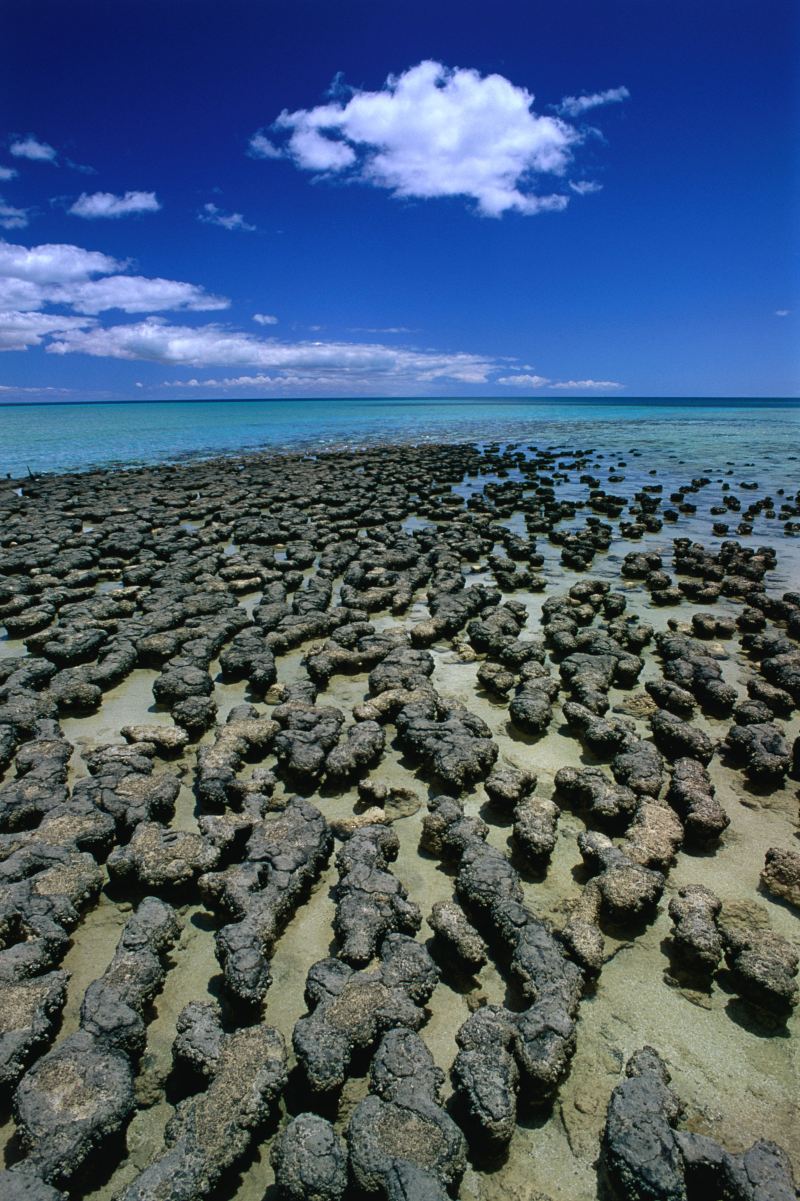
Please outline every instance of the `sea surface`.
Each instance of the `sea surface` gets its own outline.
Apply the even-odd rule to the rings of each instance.
[[[627,399],[574,401],[415,398],[411,399],[372,399],[90,403],[0,405],[0,474],[20,478],[31,473],[74,472],[102,466],[129,467],[262,450],[314,450],[364,446],[380,442],[487,441],[525,441],[541,446],[600,448],[616,454],[638,448],[650,468],[679,463],[694,472],[722,469],[726,462],[738,466],[750,462],[762,473],[778,472],[785,486],[788,466],[800,452],[800,400]]]

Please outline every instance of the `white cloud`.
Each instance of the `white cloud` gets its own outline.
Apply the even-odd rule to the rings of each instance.
[[[113,309],[119,309],[128,313],[149,313],[171,310],[200,311],[214,311],[228,308],[230,303],[226,298],[208,294],[199,286],[184,282],[165,279],[123,275],[115,275],[98,279],[70,282],[66,284],[38,284],[25,280],[0,278],[0,307],[22,311],[41,310],[47,303],[68,306],[78,313],[93,315]]]
[[[37,310],[43,307],[45,295],[44,290],[41,285],[27,280],[12,278],[4,278],[0,273],[0,310],[7,311],[11,310],[30,311]]]
[[[0,385],[0,392],[4,393],[23,394],[55,394],[64,395],[73,393],[73,389],[50,386],[44,386],[40,387],[30,386]]]
[[[498,74],[483,77],[474,69],[452,69],[434,61],[424,61],[397,76],[390,76],[380,91],[352,90],[348,99],[281,114],[273,127],[288,137],[284,152],[301,168],[351,178],[391,191],[395,196],[422,198],[464,196],[475,200],[479,213],[496,217],[511,209],[527,215],[547,210],[561,210],[569,203],[566,194],[539,194],[534,187],[537,176],[563,177],[570,163],[572,147],[583,138],[579,131],[557,116],[535,114],[532,94]]]
[[[230,303],[228,299],[206,293],[203,288],[189,283],[159,278],[149,278],[138,276],[116,275],[67,286],[49,291],[48,301],[68,305],[79,313],[96,314],[111,309],[120,309],[129,313],[143,313],[170,310],[207,311],[228,308]]]
[[[624,386],[614,381],[598,381],[590,379],[581,380],[555,381],[537,374],[527,374],[521,373],[500,377],[495,381],[501,385],[526,388],[545,388],[566,391],[616,390]]]
[[[246,221],[241,213],[226,213],[213,203],[209,202],[205,204],[198,214],[198,221],[219,226],[228,230],[254,231],[256,227]]]
[[[307,341],[292,343],[261,339],[216,325],[193,327],[171,325],[156,317],[138,323],[101,328],[73,329],[46,347],[54,354],[82,353],[98,357],[158,362],[164,365],[198,367],[216,366],[247,367],[279,373],[285,382],[347,388],[360,381],[373,387],[376,382],[421,384],[444,380],[470,384],[486,382],[494,362],[482,355],[389,347],[376,343],[358,343]]]
[[[585,180],[571,181],[569,185],[572,191],[579,195],[587,195],[594,194],[602,190],[603,186],[600,182]]]
[[[576,391],[609,390],[621,389],[624,385],[616,381],[585,379],[583,380],[572,380],[553,383],[549,386],[554,389]]]
[[[789,316],[791,311],[787,309],[780,309],[775,311],[775,316],[783,318]]]
[[[27,227],[28,222],[28,210],[8,204],[0,196],[0,227],[7,229],[14,229]]]
[[[41,244],[30,248],[0,241],[0,277],[24,280],[42,284],[58,284],[87,279],[93,275],[108,274],[124,269],[126,264],[100,252],[86,250],[71,244]]]
[[[248,155],[253,158],[270,159],[282,158],[284,155],[282,150],[274,145],[263,133],[257,132],[251,138],[248,144]]]
[[[79,313],[93,315],[114,308],[130,313],[142,313],[172,310],[207,311],[227,308],[230,302],[225,298],[209,294],[203,288],[187,282],[122,274],[127,264],[99,252],[89,251],[70,244],[46,244],[29,248],[0,241],[0,306],[7,310],[28,311],[39,310],[49,303],[70,307]]]
[[[87,325],[87,319],[83,318],[33,312],[8,312],[0,311],[0,351],[17,351],[40,345],[46,335],[67,335]]]
[[[0,165],[0,181],[10,181],[18,175],[18,172],[13,168]]]
[[[161,206],[154,192],[136,191],[127,191],[124,195],[119,196],[109,192],[97,192],[92,194],[82,193],[68,211],[74,215],[89,219],[106,218],[115,218],[145,212],[154,212],[160,210]]]
[[[168,388],[185,389],[212,389],[223,390],[243,388],[261,390],[265,388],[272,388],[286,385],[286,381],[279,376],[268,376],[263,374],[234,377],[198,379],[194,377],[186,380],[170,381],[164,381],[162,386]]]
[[[568,117],[575,118],[594,108],[612,103],[618,103],[630,97],[630,93],[626,86],[621,86],[603,91],[579,96],[565,96],[557,107],[558,112]]]
[[[253,315],[253,321],[263,326],[269,326],[278,324],[278,319],[276,316],[268,314],[257,313]]]
[[[350,327],[350,332],[378,334],[406,334],[418,332],[409,327],[401,326],[395,326],[391,327]]]
[[[55,162],[57,158],[57,151],[50,145],[39,140],[33,134],[28,136],[15,138],[11,143],[9,149],[13,156],[27,159],[32,161]]]
[[[66,158],[65,161],[69,168],[79,173],[89,175],[97,175],[98,171],[90,165],[76,162],[70,158]]]
[[[498,378],[497,383],[509,386],[535,388],[540,388],[550,383],[548,378],[535,374],[516,374]]]

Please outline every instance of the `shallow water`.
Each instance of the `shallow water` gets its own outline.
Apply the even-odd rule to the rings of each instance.
[[[564,400],[512,400],[489,398],[440,398],[170,402],[94,404],[0,404],[0,473],[21,479],[31,472],[71,472],[99,466],[130,466],[257,450],[315,450],[393,442],[535,440],[539,446],[601,447],[608,457],[637,447],[647,468],[669,469],[668,460],[686,464],[684,475],[703,470],[705,462],[752,462],[760,473],[771,475],[785,459],[787,447],[800,443],[800,400],[711,400],[707,398]]]

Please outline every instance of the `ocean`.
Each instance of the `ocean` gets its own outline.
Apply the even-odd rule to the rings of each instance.
[[[527,441],[540,446],[577,446],[619,453],[638,448],[646,465],[660,470],[680,465],[682,474],[749,465],[786,487],[799,486],[795,452],[800,448],[800,400],[672,399],[515,400],[483,398],[413,398],[409,399],[371,399],[15,404],[0,405],[0,473],[17,479],[31,473],[74,472],[97,467],[130,467],[257,451],[311,451],[388,442]]]

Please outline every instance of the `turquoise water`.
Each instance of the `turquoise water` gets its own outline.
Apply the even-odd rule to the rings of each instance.
[[[548,401],[416,398],[403,400],[303,400],[0,405],[0,474],[20,477],[32,472],[71,472],[99,466],[131,466],[263,449],[286,450],[355,447],[383,441],[396,442],[526,440],[541,446],[569,446],[623,453],[637,447],[650,467],[680,461],[695,472],[752,462],[762,471],[779,471],[782,482],[791,484],[793,451],[800,445],[800,402],[781,400],[636,400]]]

